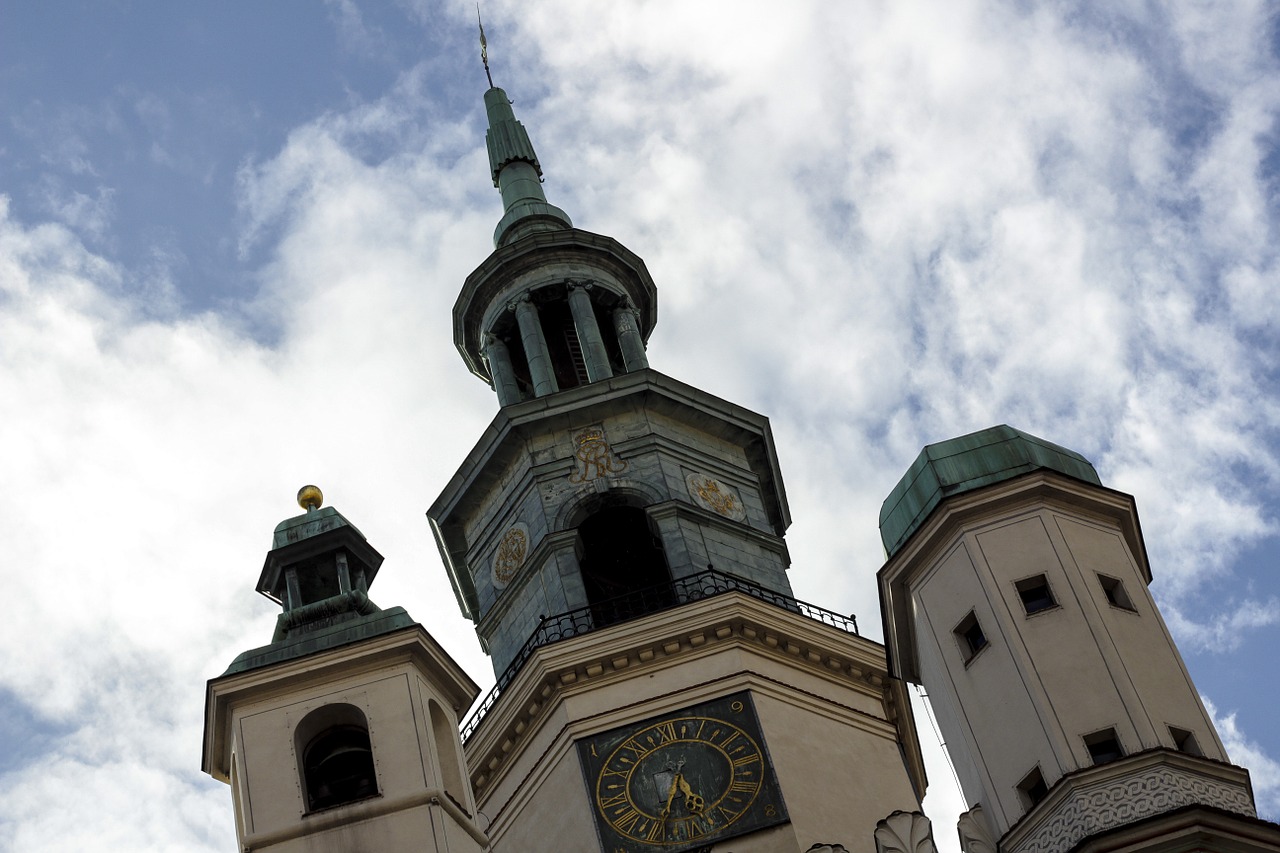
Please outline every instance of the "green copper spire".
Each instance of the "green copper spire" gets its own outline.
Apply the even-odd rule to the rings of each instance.
[[[572,228],[571,220],[564,211],[548,203],[541,185],[542,171],[525,128],[515,117],[506,93],[500,88],[491,87],[484,96],[489,125],[486,140],[494,185],[500,189],[506,211],[495,230],[494,243],[497,248],[532,233]]]

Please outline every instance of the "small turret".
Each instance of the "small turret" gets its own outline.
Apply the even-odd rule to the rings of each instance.
[[[425,630],[400,607],[380,609],[366,595],[384,559],[335,508],[321,508],[323,496],[316,486],[305,486],[297,496],[306,513],[278,524],[256,590],[282,607],[271,644],[240,654],[224,673],[207,684],[202,770],[231,787],[239,849],[283,853],[299,850],[376,849],[383,852],[476,853],[488,849],[488,840],[475,821],[476,810],[457,729],[459,716],[473,701],[479,689]]]
[[[324,498],[319,488],[308,484],[298,492],[298,502],[307,512],[281,522],[273,531],[273,549],[267,555],[256,590],[282,607],[270,645],[242,653],[227,670],[227,674],[285,660],[327,648],[332,648],[415,624],[403,607],[381,609],[369,599],[368,592],[384,559],[367,541],[363,534],[333,507],[320,508]]]

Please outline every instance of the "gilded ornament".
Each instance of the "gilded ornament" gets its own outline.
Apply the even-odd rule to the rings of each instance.
[[[323,495],[321,490],[315,485],[305,485],[299,491],[297,495],[297,502],[304,509],[309,511],[318,508],[323,505]]]
[[[609,474],[616,474],[626,470],[628,463],[616,457],[606,440],[603,427],[593,426],[585,429],[575,435],[573,440],[576,447],[575,455],[579,466],[569,477],[570,482],[576,484],[588,482]]]
[[[740,521],[745,519],[745,509],[736,491],[731,487],[715,479],[700,473],[689,472],[686,476],[686,483],[691,497],[701,507],[724,517]]]
[[[494,586],[500,590],[508,585],[523,564],[528,552],[530,537],[527,526],[522,523],[517,523],[507,530],[499,542],[492,564],[492,578]]]

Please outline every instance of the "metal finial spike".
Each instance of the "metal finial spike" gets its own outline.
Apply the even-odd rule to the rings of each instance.
[[[479,27],[481,51],[481,57],[490,88],[494,88],[489,66],[487,52],[487,43],[484,32],[480,12],[479,4],[477,2],[477,19]]]
[[[314,485],[306,485],[299,490],[297,497],[298,504],[303,508],[309,512],[322,506],[323,502],[323,495],[320,489]]]

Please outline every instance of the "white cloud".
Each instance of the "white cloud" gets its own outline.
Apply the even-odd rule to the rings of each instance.
[[[1189,617],[1176,606],[1166,606],[1163,611],[1166,621],[1178,637],[1182,638],[1184,650],[1223,653],[1237,651],[1248,640],[1250,631],[1280,624],[1280,601],[1273,597],[1262,600],[1250,599],[1242,601],[1232,600],[1219,605],[1219,612],[1214,613],[1208,621],[1200,621]]]
[[[1235,712],[1220,714],[1213,702],[1202,696],[1203,701],[1223,742],[1230,760],[1235,764],[1249,768],[1253,791],[1260,818],[1275,820],[1280,813],[1280,764],[1237,727]]]
[[[96,192],[92,195],[65,187],[55,180],[45,180],[40,193],[43,211],[55,219],[91,239],[100,240],[108,233],[108,229],[113,225],[114,215],[113,191],[106,187],[98,187]]]

